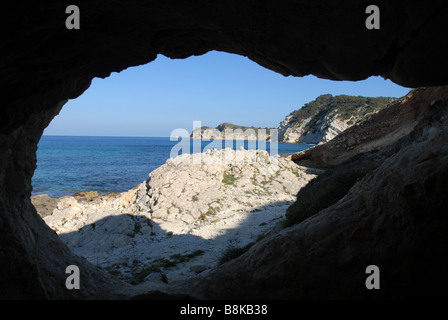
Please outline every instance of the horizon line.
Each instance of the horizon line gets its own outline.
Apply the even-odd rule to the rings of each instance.
[[[42,137],[45,136],[51,136],[70,137],[108,137],[125,138],[129,137],[130,138],[171,138],[168,136],[139,136],[125,135],[121,136],[115,135],[81,135],[75,134],[77,135],[63,134],[43,134]]]

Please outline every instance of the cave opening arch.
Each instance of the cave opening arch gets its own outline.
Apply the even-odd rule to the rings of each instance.
[[[311,74],[326,78],[360,80],[372,75],[381,75],[408,87],[441,85],[447,83],[446,73],[447,63],[439,36],[445,29],[446,4],[442,1],[427,7],[401,0],[392,5],[384,3],[382,32],[370,34],[364,27],[366,2],[344,2],[340,7],[323,1],[309,3],[305,1],[298,4],[266,2],[220,2],[212,7],[200,1],[189,4],[153,2],[145,5],[138,1],[117,1],[114,5],[102,6],[95,2],[78,2],[83,19],[81,29],[68,34],[59,16],[66,11],[64,5],[47,1],[25,8],[10,7],[5,21],[11,30],[2,39],[5,48],[2,52],[1,86],[4,90],[4,107],[0,114],[1,133],[0,140],[1,151],[0,164],[1,252],[2,296],[9,297],[83,298],[94,297],[109,297],[112,284],[92,267],[86,266],[85,272],[97,280],[85,283],[87,292],[67,291],[65,287],[65,266],[74,262],[84,265],[83,261],[71,255],[39,220],[29,200],[31,181],[36,162],[35,153],[37,144],[43,131],[68,99],[74,99],[87,89],[93,77],[107,77],[111,72],[153,61],[159,52],[176,59],[204,53],[213,49],[247,56],[261,65],[283,74],[299,76]]]
[[[136,88],[128,89],[133,85],[129,84],[125,88],[122,83],[131,82],[132,76],[125,76],[121,73],[116,75],[115,79],[112,80],[112,83],[116,82],[114,85],[109,84],[99,85],[95,87],[90,87],[85,93],[75,100],[73,102],[81,100],[82,101],[78,103],[73,105],[72,101],[65,105],[64,108],[71,108],[77,110],[77,113],[72,113],[65,115],[66,122],[62,122],[62,127],[66,127],[70,125],[69,121],[72,119],[70,116],[75,117],[79,117],[79,114],[81,114],[83,118],[91,116],[91,114],[93,118],[95,115],[101,119],[101,123],[98,123],[98,125],[104,122],[107,122],[107,115],[103,114],[109,109],[115,109],[125,111],[126,113],[137,114],[139,118],[142,118],[144,110],[149,113],[149,112],[154,111],[156,107],[149,105],[144,104],[141,110],[134,111],[134,108],[128,105],[131,103],[136,103],[136,101],[142,98],[135,93],[138,91],[145,91],[144,88],[137,85]],[[86,181],[87,187],[81,187],[81,189],[73,191],[69,195],[70,189],[67,191],[63,191],[69,185],[65,185],[63,181],[65,176],[61,176],[60,178],[56,178],[63,190],[50,190],[52,193],[56,192],[57,197],[71,195],[72,197],[74,192],[89,192],[93,190],[96,192],[118,192],[123,192],[127,191],[136,186],[138,187],[139,183],[144,180],[148,173],[153,170],[145,169],[147,170],[139,171],[140,173],[134,181],[133,183],[127,185],[127,187],[120,190],[110,190],[111,185],[106,183],[109,178],[110,177],[106,174],[103,175],[101,170],[99,173],[89,173],[89,179],[92,179],[92,182]],[[376,84],[375,88],[374,93],[378,95],[380,94],[381,89],[386,90],[389,84],[385,85],[381,88],[377,88],[376,86],[380,87],[377,83],[381,83],[385,80],[377,79],[371,79],[371,81],[366,81],[365,84],[359,83],[358,84],[360,88],[356,90],[356,86],[354,84],[350,83],[351,84],[350,88],[355,91],[362,91],[364,87],[368,87],[370,82],[370,85]],[[97,114],[94,115],[90,107],[101,107],[88,100],[83,100],[82,97],[87,95],[91,92],[97,90],[99,98],[94,98],[93,101],[101,104],[107,106],[107,110],[103,110],[99,115]],[[222,59],[222,61],[211,58],[209,58],[210,61],[204,63],[207,67],[204,73],[209,75],[210,71],[213,74],[218,74],[221,78],[226,76],[221,73],[217,72],[217,70],[209,70],[211,69],[209,65],[212,61],[216,65],[224,64],[225,68],[229,69],[231,68],[226,66],[226,59]],[[321,94],[323,89],[327,93],[327,89],[333,85],[333,82],[332,82],[316,79],[312,80],[308,79],[304,79],[304,81],[312,81],[315,87],[317,83],[321,85],[317,85],[319,94],[320,92]],[[75,240],[70,240],[81,236],[75,232],[71,232],[71,236],[63,236],[66,243],[72,243],[72,247],[82,246],[80,245],[87,247],[86,243],[78,239],[75,246]],[[286,95],[287,91],[286,89],[282,91],[275,87],[269,88],[275,93],[274,100],[273,104],[281,104],[283,100],[279,99],[277,95]],[[75,167],[79,161],[79,157],[83,157],[83,153],[79,152],[81,153],[76,155],[76,161],[71,160],[70,164],[60,164],[60,170],[65,174],[67,173],[65,169],[67,165],[70,167]],[[264,89],[265,93],[263,94],[257,86],[256,88],[251,90],[255,91],[247,93],[247,89],[240,89],[246,94],[250,96],[247,100],[255,99],[249,95],[266,95],[267,98],[269,96],[265,94],[268,88]],[[75,132],[84,134],[84,132],[90,132],[91,129],[76,122],[80,120],[75,118],[75,122],[73,125],[78,131]],[[308,89],[297,90],[301,88],[301,82],[296,82],[294,78],[292,78],[293,84],[290,86],[296,91],[298,91],[296,95],[303,95],[303,91]],[[171,70],[172,75],[170,76],[175,78],[177,82],[181,82],[188,81],[181,77],[181,74],[177,74]],[[87,143],[87,141],[78,141],[81,138],[76,138],[74,146],[76,148],[81,148],[83,145],[83,143]],[[145,99],[151,100],[155,99],[154,95],[154,91],[150,91],[145,93],[146,94]],[[104,253],[97,252],[96,257],[90,257],[89,260],[92,261],[97,261],[94,263],[98,265],[98,257],[104,255]],[[217,107],[213,105],[213,101],[207,101],[209,100],[213,100],[213,96],[208,95],[206,98],[206,103],[210,105],[213,109]],[[191,96],[196,96],[200,95],[203,90],[208,90],[203,88],[202,89],[203,83],[200,83],[195,86],[201,87],[201,90],[197,91],[200,93],[193,92]],[[132,123],[132,120],[127,119],[123,116],[120,115],[119,121],[123,126],[127,121]],[[115,93],[114,91],[131,91],[124,97],[119,95],[113,95]],[[118,107],[109,105],[115,100],[120,101],[126,101]],[[212,85],[219,88],[219,91],[225,90],[223,83],[217,83]],[[177,87],[173,85],[169,88],[171,92],[172,90],[172,95],[177,95]],[[95,177],[99,177],[98,179],[107,180],[104,184],[98,185],[99,181],[95,180]],[[122,164],[118,167],[128,173],[129,169],[124,165]],[[118,130],[117,123],[114,123],[112,127],[112,133],[117,132],[113,130]],[[40,185],[34,185],[34,191],[40,191],[42,194],[42,190],[39,190]],[[163,61],[167,64],[173,64],[174,62],[168,59],[166,59]],[[342,83],[341,83],[338,89],[343,91],[341,92],[346,92]],[[169,112],[170,117],[174,117],[173,111],[174,105]],[[54,230],[59,230],[58,232],[60,235],[61,226],[56,227],[52,226]],[[84,157],[95,156],[95,153],[87,153]],[[196,58],[200,64],[205,57],[199,57],[201,58]],[[117,78],[124,77],[125,79],[121,82],[117,82]],[[197,107],[200,111],[206,109],[204,104],[204,106]],[[150,75],[152,70],[153,69],[147,68],[145,69]],[[232,111],[240,109],[238,107],[234,108],[230,108],[231,106],[228,107]],[[155,90],[155,91],[159,90],[160,92],[162,86],[158,86]],[[141,82],[148,79],[137,79],[137,82]],[[166,99],[166,94],[161,94],[162,99]],[[105,168],[109,166],[106,161],[103,165]],[[166,64],[162,64],[162,67],[159,67],[162,69],[166,68]],[[283,85],[287,82],[281,80],[279,83]],[[89,225],[86,225],[86,228],[82,227],[83,230],[88,230]],[[195,72],[195,77],[198,77],[199,70]],[[82,104],[86,104],[88,108],[83,108],[82,108]],[[84,145],[84,147],[89,148],[90,151],[92,146]],[[84,200],[81,195],[74,195],[77,197]],[[108,145],[106,141],[102,143],[106,143],[105,147],[107,151]],[[141,227],[140,221],[137,225],[139,230]],[[98,223],[96,222],[90,225],[93,227]],[[249,75],[248,78],[254,78],[254,75]],[[258,82],[266,80],[264,79],[257,79]],[[70,159],[74,156],[71,152],[69,158]],[[109,94],[111,94],[114,96],[110,97],[105,97]],[[257,64],[254,68],[261,69]],[[261,211],[260,207],[253,210]],[[134,235],[133,230],[131,230],[128,232]],[[158,165],[162,165],[165,161],[165,158],[164,160]],[[241,68],[241,65],[239,65],[234,69]],[[226,102],[219,102],[224,106]],[[278,106],[274,113],[278,113]],[[235,90],[233,87],[226,90]],[[46,175],[51,175],[51,172],[47,172]],[[160,81],[158,76],[156,75],[157,81]],[[148,86],[153,86],[154,84],[149,83]],[[127,222],[123,219],[122,223],[124,224]],[[95,229],[95,233],[97,233],[99,228]],[[77,175],[78,175],[82,172],[78,170]],[[134,253],[135,259],[139,258]],[[195,104],[197,103],[196,99],[193,99]],[[262,222],[265,226],[266,224],[265,220]],[[113,176],[114,171],[109,173]],[[103,80],[98,80],[107,82],[107,79]],[[230,112],[226,114],[231,116],[231,112]],[[77,140],[80,145],[75,144]],[[128,102],[129,97],[133,97]],[[289,147],[289,150],[293,149],[293,147]],[[189,120],[195,119],[194,116]],[[84,109],[85,114],[84,115],[82,109]],[[260,110],[255,109],[254,112],[255,112]],[[66,230],[62,233],[68,233]],[[234,62],[234,60],[230,60],[230,62]],[[244,60],[244,64],[248,62]],[[155,60],[152,64],[156,64]],[[241,74],[237,75],[237,76],[241,77]],[[271,82],[268,86],[272,86]],[[113,114],[113,110],[109,112]],[[176,121],[177,119],[175,118],[172,120]],[[80,217],[76,217],[73,219],[77,219]],[[81,109],[80,112],[76,109]],[[282,119],[279,116],[278,120]],[[301,148],[296,150],[301,151]],[[92,170],[89,167],[89,172]],[[141,270],[141,267],[136,268]],[[346,91],[349,87],[347,85]],[[62,154],[64,152],[61,148]],[[101,187],[106,188],[102,190]],[[205,124],[208,123],[204,120]],[[243,123],[247,124],[246,122],[243,121]],[[235,72],[234,70],[229,72]],[[228,82],[228,79],[224,81]],[[123,107],[124,104],[127,107]],[[153,116],[152,112],[150,116]],[[125,144],[123,141],[123,147]],[[99,190],[94,188],[100,188]],[[90,198],[89,201],[93,201]],[[129,251],[135,251],[134,249]],[[108,220],[107,218],[103,221]],[[178,94],[181,96],[183,94]],[[102,221],[100,224],[104,223]],[[182,78],[182,79],[177,79],[178,78]],[[58,119],[59,115],[56,119]],[[45,189],[43,192],[45,193]],[[150,223],[149,221],[146,223]],[[182,108],[183,106],[179,107]],[[153,167],[156,168],[157,166]],[[54,142],[57,143],[57,141]],[[39,158],[38,161],[39,164]],[[123,218],[126,219],[126,217]],[[142,254],[139,255],[142,256]]]

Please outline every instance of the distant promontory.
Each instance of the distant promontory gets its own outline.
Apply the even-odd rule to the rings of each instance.
[[[329,141],[348,128],[376,113],[384,108],[396,98],[389,97],[367,97],[342,95],[334,96],[330,94],[326,94],[320,96],[296,110],[292,112],[280,123],[278,128],[265,128],[236,125],[228,122],[220,124],[216,127],[203,126],[194,129],[190,137],[191,138],[211,140],[215,139],[224,140],[264,140],[269,141],[278,138],[278,142],[291,143],[317,144]],[[273,129],[278,129],[278,137],[273,137]]]

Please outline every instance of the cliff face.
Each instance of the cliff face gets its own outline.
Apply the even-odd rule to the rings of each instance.
[[[381,97],[377,98],[356,97],[343,95],[334,97],[328,94],[320,96],[315,100],[305,105],[300,109],[293,112],[285,118],[279,127],[279,142],[316,144],[329,141],[342,132],[356,123],[379,111],[394,99]]]
[[[292,155],[292,159],[298,163],[315,167],[331,167],[340,164],[352,157],[363,152],[368,152],[394,143],[411,132],[429,109],[434,101],[448,97],[448,91],[447,87],[435,87],[433,88],[425,88],[413,90],[407,95],[395,101],[379,112],[349,128],[329,142],[324,144],[313,147],[296,154]]]
[[[447,281],[442,261],[448,249],[448,220],[445,213],[448,202],[445,192],[448,188],[448,110],[447,87],[424,89],[403,101],[413,101],[412,108],[403,107],[396,117],[402,119],[406,130],[411,129],[402,138],[390,139],[376,152],[365,154],[358,150],[358,154],[346,161],[346,170],[352,172],[360,168],[359,163],[365,163],[365,174],[354,181],[348,192],[331,205],[319,211],[312,216],[265,239],[251,248],[247,253],[204,276],[202,280],[189,282],[181,289],[188,290],[198,296],[217,299],[226,297],[258,299],[264,297],[279,299],[293,296],[298,299],[317,299],[417,298],[445,298]],[[381,272],[381,290],[366,290],[365,283],[367,276],[365,268],[370,265],[377,265]],[[312,192],[319,192],[330,187],[328,179]],[[375,123],[388,128],[389,118],[385,117]],[[407,120],[413,123],[412,128],[407,127]],[[356,127],[351,134],[356,137]],[[299,191],[298,203],[302,200]]]
[[[319,96],[313,101],[304,105],[301,109],[294,111],[281,122],[278,128],[278,135],[271,137],[279,142],[290,143],[295,143],[316,144],[329,141],[345,130],[358,122],[363,120],[381,110],[388,104],[394,100],[394,98],[382,97],[375,98],[350,96],[344,95],[334,97],[329,94]],[[222,123],[215,128],[209,127],[196,128],[191,135],[192,138],[234,140],[263,140],[270,141],[272,132],[270,128],[259,128],[240,126],[229,123]]]
[[[235,125],[231,123],[222,123],[215,128],[206,126],[203,126],[199,128],[195,128],[190,136],[191,138],[209,140],[217,139],[222,140],[258,140],[271,141],[271,128],[259,128],[243,126]]]
[[[292,115],[287,116],[283,122],[279,125],[279,141],[287,143],[295,143],[316,144],[329,141],[349,127],[347,122],[339,120],[336,114],[329,115],[326,115],[322,118],[318,120],[314,127],[310,131],[308,128],[308,123],[312,121],[312,118],[307,118],[300,121],[295,120]]]

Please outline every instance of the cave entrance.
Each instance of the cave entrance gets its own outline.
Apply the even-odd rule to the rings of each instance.
[[[69,102],[46,130],[37,150],[38,163],[33,180],[33,202],[45,221],[75,253],[102,267],[112,275],[134,284],[151,281],[163,287],[168,282],[201,273],[240,254],[268,233],[283,217],[287,207],[292,204],[297,191],[315,176],[298,169],[286,158],[281,160],[280,169],[272,170],[270,155],[263,155],[264,163],[251,166],[234,164],[219,167],[171,166],[165,164],[178,141],[169,138],[175,130],[181,128],[191,132],[193,122],[199,119],[204,126],[216,127],[226,122],[249,128],[274,129],[294,110],[324,93],[362,95],[400,95],[406,90],[382,79],[372,78],[362,82],[334,82],[313,77],[287,78],[258,66],[244,57],[212,51],[203,56],[174,61],[161,56],[155,61],[143,66],[131,68],[104,79],[95,79],[90,88],[80,97]],[[301,151],[310,146],[302,144],[280,143],[278,150],[279,154]],[[247,140],[242,146],[249,150],[251,145]],[[204,139],[201,150],[211,142]],[[145,181],[151,171],[151,181]],[[232,149],[238,149],[235,141]]]

